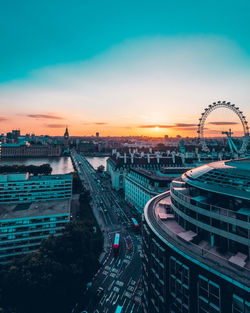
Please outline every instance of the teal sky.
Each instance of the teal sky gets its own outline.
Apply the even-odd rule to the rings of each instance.
[[[121,1],[66,1],[0,0],[0,107],[2,111],[0,118],[3,130],[14,125],[20,116],[31,119],[31,124],[36,122],[38,132],[60,133],[65,124],[71,125],[72,133],[89,134],[96,129],[102,133],[123,134],[129,131],[133,134],[139,134],[142,129],[137,125],[150,124],[172,124],[182,122],[194,123],[204,107],[217,99],[235,102],[249,115],[250,111],[249,106],[250,48],[250,1],[242,1]],[[52,115],[48,118],[39,117],[34,120],[26,115]],[[178,109],[170,111],[171,103],[175,103]],[[192,107],[192,115],[185,107]],[[177,113],[183,108],[183,117]],[[179,89],[184,90],[182,99]],[[22,130],[26,126],[20,122]],[[118,126],[123,126],[123,132]],[[135,109],[135,114],[130,113]]]

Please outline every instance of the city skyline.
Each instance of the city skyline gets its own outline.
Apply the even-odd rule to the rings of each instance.
[[[72,136],[92,135],[99,131],[102,136],[142,135],[147,136],[196,136],[196,126],[201,113],[212,102],[220,100],[230,101],[240,107],[248,120],[250,113],[248,83],[250,79],[250,47],[248,30],[250,26],[247,17],[250,5],[245,1],[241,1],[236,5],[231,1],[207,4],[196,3],[192,10],[184,1],[175,5],[167,2],[158,2],[153,6],[148,2],[143,2],[143,12],[139,4],[115,5],[106,6],[98,2],[94,4],[77,2],[68,7],[66,2],[54,2],[49,13],[46,9],[46,3],[33,4],[26,0],[19,9],[12,12],[10,4],[5,3],[1,12],[3,40],[0,80],[0,131],[5,132],[19,127],[26,134],[32,129],[38,134],[61,135],[68,124]],[[239,121],[232,114],[218,111],[211,118],[209,135],[217,135],[219,121],[221,130],[226,130],[231,127],[236,135],[242,135]]]

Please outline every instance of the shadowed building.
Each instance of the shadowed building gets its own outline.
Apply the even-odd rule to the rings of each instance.
[[[179,179],[175,179],[171,184],[170,190],[155,197],[147,203],[144,210],[142,234],[143,240],[143,311],[149,313],[161,312],[176,313],[250,313],[250,307],[249,295],[250,287],[250,159],[215,162],[186,172]]]
[[[145,205],[151,198],[169,189],[171,181],[188,169],[189,168],[177,167],[171,167],[169,168],[163,168],[159,170],[148,170],[144,168],[131,168],[129,172],[125,175],[124,180],[124,189],[125,199],[129,204],[134,206],[142,214]]]
[[[62,234],[65,225],[70,219],[70,204],[72,193],[72,174],[41,176],[30,176],[27,174],[9,174],[7,175],[0,175],[0,263],[6,263],[21,255],[35,251],[39,246],[42,240],[47,238],[52,235],[55,236]]]

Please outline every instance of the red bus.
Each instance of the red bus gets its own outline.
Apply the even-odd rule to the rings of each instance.
[[[135,230],[139,230],[140,228],[140,226],[136,219],[133,217],[132,219],[131,217],[131,222],[133,227]]]
[[[114,252],[117,253],[119,251],[120,243],[120,235],[121,234],[117,233],[115,235],[113,247]]]

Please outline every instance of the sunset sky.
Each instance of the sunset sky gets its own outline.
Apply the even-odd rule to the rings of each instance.
[[[173,1],[128,1],[46,0],[41,1],[13,0],[0,2],[0,133],[19,127],[23,133],[62,135],[67,124],[71,135],[91,135],[98,131],[102,135],[127,135],[168,136],[182,135],[196,136],[196,126],[202,110],[214,101],[225,100],[237,104],[249,120],[250,116],[250,4],[249,0]],[[236,117],[231,112],[221,109],[210,115],[207,125],[207,131],[211,136],[231,127],[236,134],[241,134],[241,128]]]

